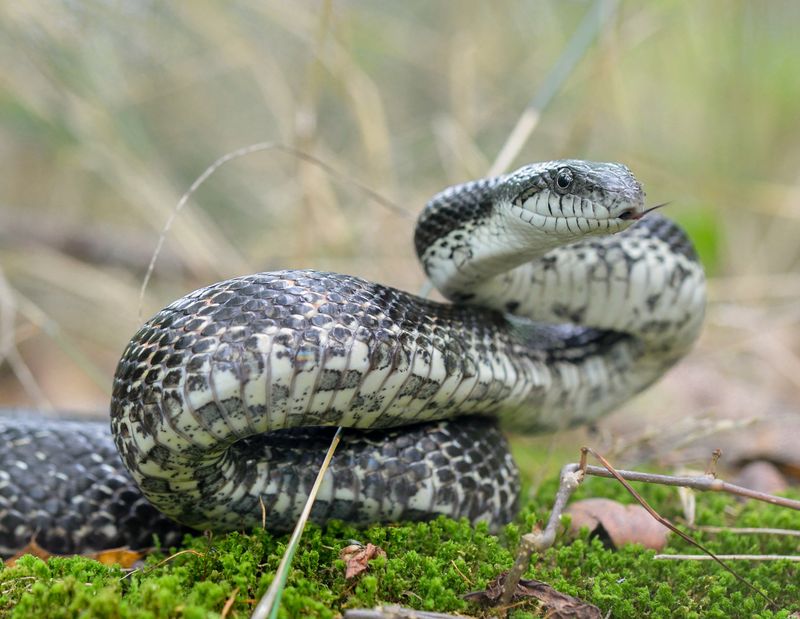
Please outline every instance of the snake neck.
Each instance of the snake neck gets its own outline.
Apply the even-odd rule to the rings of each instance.
[[[420,218],[415,233],[415,244],[424,269],[434,285],[444,296],[454,301],[465,302],[472,299],[474,289],[498,275],[541,256],[558,245],[551,237],[526,223],[521,218],[508,216],[513,205],[507,200],[498,200],[496,189],[504,182],[501,176],[452,187],[438,195],[430,202]]]

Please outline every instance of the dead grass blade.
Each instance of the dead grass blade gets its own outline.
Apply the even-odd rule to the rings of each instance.
[[[216,160],[199,175],[180,199],[171,212],[163,227],[140,288],[139,294],[138,321],[142,323],[142,315],[144,296],[165,241],[175,219],[191,197],[196,191],[215,171],[228,162],[258,152],[273,150],[284,152],[300,159],[314,164],[335,178],[346,180],[377,203],[398,215],[405,218],[412,217],[408,212],[359,181],[340,173],[324,162],[312,155],[296,148],[277,142],[270,141],[251,144],[224,154]]]
[[[718,562],[734,560],[759,561],[775,561],[784,560],[792,562],[800,562],[800,555],[757,555],[739,554],[717,555],[702,555],[680,554],[656,554],[653,558],[657,560],[714,560]]]
[[[308,497],[271,584],[251,615],[251,619],[274,619],[278,613],[281,598],[287,579],[289,569],[324,476],[341,438],[343,428],[339,427],[333,437],[324,459]]]

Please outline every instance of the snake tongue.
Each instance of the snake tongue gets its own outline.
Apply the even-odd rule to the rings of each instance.
[[[646,209],[638,213],[634,211],[627,217],[620,217],[623,219],[628,219],[639,220],[647,214],[657,209],[667,206],[671,202],[665,202]],[[625,215],[625,213],[622,214]]]

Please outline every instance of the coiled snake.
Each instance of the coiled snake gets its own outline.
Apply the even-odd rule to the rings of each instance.
[[[229,530],[261,525],[263,503],[268,527],[282,531],[292,526],[301,509],[335,425],[357,429],[347,430],[313,508],[312,519],[320,523],[336,518],[359,524],[425,518],[441,514],[499,525],[514,517],[519,478],[497,424],[516,431],[539,432],[592,421],[648,386],[689,350],[700,329],[705,301],[704,273],[689,240],[673,222],[645,211],[643,189],[624,165],[567,160],[528,165],[509,175],[475,181],[447,189],[429,201],[416,224],[415,247],[430,280],[452,304],[437,303],[350,276],[310,271],[283,271],[239,277],[197,290],[160,311],[133,336],[116,369],[111,406],[111,429],[123,470],[104,425],[12,417],[0,418],[0,553],[9,554],[33,539],[53,552],[76,552],[123,545],[147,546],[156,534],[167,544],[182,530],[171,519],[197,529]]]

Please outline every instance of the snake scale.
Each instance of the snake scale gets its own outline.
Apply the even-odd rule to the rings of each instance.
[[[105,424],[42,419],[19,413],[0,417],[0,553],[10,554],[33,539],[52,552],[72,553],[126,545],[133,547],[174,543],[185,528],[227,530],[260,526],[264,508],[267,527],[279,531],[290,528],[301,510],[335,426],[348,428],[321,487],[311,518],[319,524],[337,518],[357,524],[425,519],[441,514],[499,525],[514,517],[520,480],[499,427],[522,432],[540,432],[591,422],[651,384],[688,351],[701,328],[705,302],[705,276],[689,239],[675,223],[645,209],[642,186],[622,164],[565,160],[527,165],[508,175],[479,180],[446,189],[429,202],[417,221],[414,243],[431,283],[452,303],[438,303],[351,276],[293,269],[238,277],[194,291],[160,311],[134,335],[117,366],[111,404],[111,435]]]

